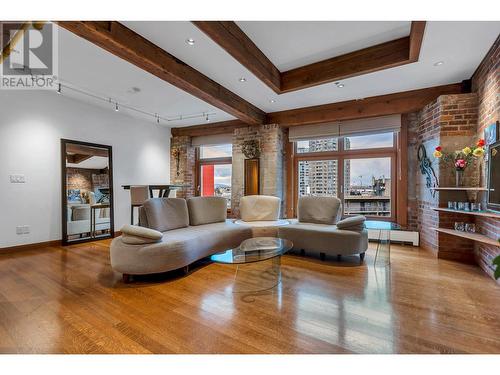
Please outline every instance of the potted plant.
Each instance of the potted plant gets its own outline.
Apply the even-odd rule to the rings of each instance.
[[[451,153],[444,153],[441,146],[437,146],[434,151],[433,156],[438,159],[441,159],[446,162],[452,162],[455,170],[456,184],[457,187],[463,186],[463,177],[465,169],[476,159],[481,158],[484,154],[484,147],[485,143],[484,139],[480,139],[475,145],[471,146],[467,146],[460,150],[455,151]]]

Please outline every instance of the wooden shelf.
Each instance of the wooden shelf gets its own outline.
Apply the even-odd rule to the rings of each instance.
[[[431,190],[440,190],[459,191],[487,191],[487,188],[485,187],[431,187]]]
[[[477,233],[472,233],[460,231],[452,229],[442,228],[434,228],[435,231],[471,240],[494,246],[500,247],[500,242],[493,239],[484,235]]]
[[[493,212],[489,211],[471,211],[459,210],[444,208],[436,207],[431,208],[436,211],[447,212],[452,213],[456,213],[470,215],[486,217],[495,218],[500,219],[500,213]]]

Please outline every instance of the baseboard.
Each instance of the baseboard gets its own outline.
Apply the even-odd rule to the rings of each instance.
[[[21,251],[32,250],[41,248],[52,247],[57,247],[62,246],[62,240],[54,240],[50,241],[26,244],[0,248],[0,254],[5,253],[17,252]],[[122,235],[121,231],[114,232],[114,237],[118,237]]]
[[[414,246],[419,246],[419,232],[411,231],[401,231],[391,231],[390,236],[391,241],[406,243],[406,242],[410,243]],[[372,230],[368,229],[368,236],[369,240],[379,240],[379,230]]]
[[[17,252],[22,251],[31,250],[48,247],[57,247],[62,245],[62,241],[60,240],[51,240],[53,241],[49,241],[27,244],[0,248],[0,254],[5,253]]]

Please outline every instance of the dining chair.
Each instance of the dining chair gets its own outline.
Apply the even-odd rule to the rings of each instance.
[[[130,188],[131,202],[131,224],[134,225],[134,208],[142,206],[149,198],[150,200],[150,193],[149,186],[147,185],[142,185],[140,186],[131,186]]]

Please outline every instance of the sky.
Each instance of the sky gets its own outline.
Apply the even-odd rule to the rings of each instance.
[[[362,179],[363,185],[371,185],[372,181],[372,176],[375,176],[375,178],[379,178],[383,176],[386,178],[391,178],[391,159],[388,157],[384,158],[356,159],[351,159],[350,176],[351,176],[350,185],[359,185]]]

